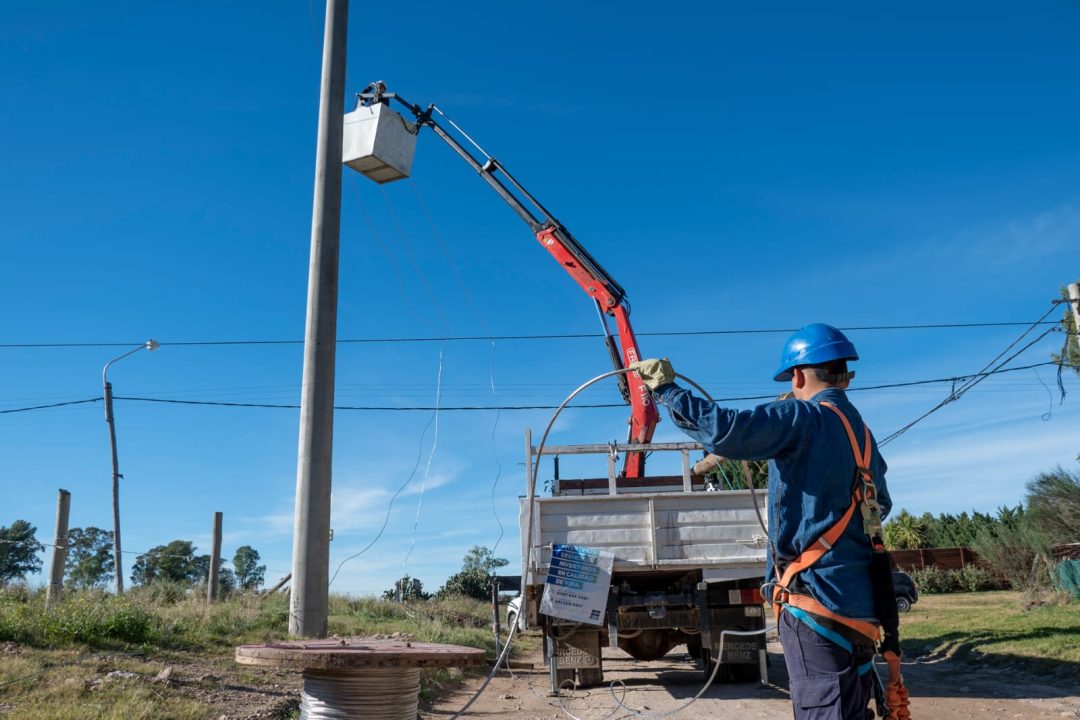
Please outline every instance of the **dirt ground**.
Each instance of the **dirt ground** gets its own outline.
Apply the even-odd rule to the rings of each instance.
[[[912,714],[915,720],[1004,719],[1032,719],[1080,717],[1080,677],[1071,679],[1064,688],[1060,679],[1050,680],[1023,674],[1010,667],[979,667],[948,660],[908,664],[904,672],[911,697]],[[514,678],[502,671],[469,710],[467,717],[495,720],[555,719],[576,717],[585,720],[634,717],[633,713],[620,709],[608,686],[581,691],[562,700],[565,711],[556,699],[547,697],[548,675],[538,654],[524,659],[534,663],[534,670],[514,670]],[[699,693],[705,681],[704,672],[677,649],[659,662],[637,662],[621,651],[604,648],[605,682],[620,678],[627,686],[623,704],[648,718],[677,709]],[[769,685],[716,685],[675,717],[693,720],[732,717],[747,720],[786,718],[792,715],[781,648],[774,637],[769,644]],[[479,685],[479,680],[420,714],[428,720],[453,716],[465,703]]]

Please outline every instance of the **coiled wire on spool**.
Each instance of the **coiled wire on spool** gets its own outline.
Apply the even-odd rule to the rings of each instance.
[[[418,667],[396,667],[392,668],[366,668],[361,671],[344,672],[305,669],[301,694],[301,720],[345,720],[362,717],[366,720],[416,720],[420,685],[420,671]]]

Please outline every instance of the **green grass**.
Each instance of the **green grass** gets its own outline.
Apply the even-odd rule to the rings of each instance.
[[[33,718],[49,720],[92,718],[127,720],[164,717],[188,720],[220,717],[207,706],[174,690],[138,679],[95,683],[111,670],[126,669],[151,677],[163,664],[191,662],[207,663],[241,683],[260,684],[260,672],[233,663],[234,646],[288,638],[288,596],[236,596],[210,606],[200,597],[161,587],[136,589],[119,598],[103,592],[76,592],[46,610],[43,592],[0,591],[0,681],[0,706],[9,706],[4,719]],[[359,599],[336,595],[330,597],[329,633],[341,636],[406,637],[413,640],[484,648],[490,658],[494,656],[490,605],[463,598],[400,604],[372,598]],[[465,675],[459,670],[423,670],[421,698],[427,701],[460,684]]]
[[[902,615],[901,635],[905,654],[909,656],[931,655],[996,664],[1009,664],[1039,672],[1049,672],[1074,677],[1080,676],[1080,603],[1057,599],[1037,605],[1019,593],[1003,591],[923,596],[909,613]]]

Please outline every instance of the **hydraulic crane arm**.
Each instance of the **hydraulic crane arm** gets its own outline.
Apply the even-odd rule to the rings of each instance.
[[[539,242],[596,304],[604,334],[605,344],[615,369],[622,369],[640,359],[640,352],[630,321],[624,290],[614,279],[548,210],[513,177],[500,162],[486,152],[433,104],[424,109],[386,91],[384,83],[375,82],[357,96],[364,105],[395,100],[406,108],[416,120],[415,133],[427,125],[460,156],[527,223]],[[618,376],[620,392],[631,408],[628,442],[646,443],[651,441],[659,416],[649,391],[634,372]],[[644,452],[627,453],[623,475],[633,478],[644,476]],[[433,118],[434,112],[443,117],[451,127],[472,145],[479,157],[463,145]],[[614,317],[619,341],[617,346],[608,324],[607,316]]]

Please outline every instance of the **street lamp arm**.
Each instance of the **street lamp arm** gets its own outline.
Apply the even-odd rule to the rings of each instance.
[[[141,350],[146,349],[152,351],[158,349],[159,345],[157,341],[152,339],[135,347],[108,361],[103,368],[102,375],[102,379],[103,385],[107,384],[107,371],[111,365],[120,360]]]

